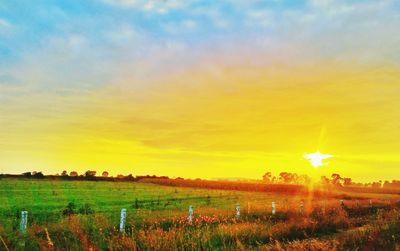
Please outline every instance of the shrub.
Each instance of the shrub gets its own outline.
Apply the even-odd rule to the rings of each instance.
[[[62,210],[62,214],[66,216],[67,216],[71,215],[76,214],[75,207],[76,209],[76,204],[75,206],[74,202],[69,202],[65,209]]]

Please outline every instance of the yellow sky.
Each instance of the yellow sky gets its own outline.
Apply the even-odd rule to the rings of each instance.
[[[399,164],[400,134],[400,69],[396,66],[375,67],[363,65],[326,62],[322,65],[271,65],[256,67],[242,65],[210,67],[192,67],[184,72],[156,77],[146,87],[131,84],[134,79],[125,78],[88,92],[80,92],[73,95],[63,95],[59,93],[43,93],[13,97],[1,109],[0,155],[2,172],[20,173],[26,170],[41,170],[47,173],[59,173],[63,170],[82,172],[91,168],[98,171],[108,170],[114,175],[118,173],[139,175],[148,174],[204,178],[229,177],[259,178],[267,171],[272,171],[276,176],[281,171],[304,173],[314,177],[338,172],[355,180],[363,181],[400,178]],[[317,151],[334,155],[329,164],[316,170],[303,158],[303,154]]]

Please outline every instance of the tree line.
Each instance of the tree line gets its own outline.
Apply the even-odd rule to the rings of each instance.
[[[384,181],[381,180],[377,181],[364,183],[360,182],[354,182],[352,178],[347,177],[343,177],[339,174],[333,173],[330,177],[322,176],[317,184],[323,186],[346,187],[372,188],[376,188],[393,189],[400,189],[400,180]],[[262,177],[263,183],[274,184],[289,184],[308,185],[312,182],[311,178],[306,175],[299,175],[295,173],[286,172],[282,172],[277,176],[273,176],[271,172],[266,172]]]

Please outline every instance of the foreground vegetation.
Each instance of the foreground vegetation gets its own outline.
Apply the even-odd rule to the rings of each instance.
[[[357,250],[396,250],[400,241],[400,206],[397,202],[397,195],[352,193],[335,195],[330,197],[312,197],[287,193],[249,192],[163,186],[144,183],[77,181],[2,179],[0,183],[0,249],[19,250]],[[29,212],[27,233],[20,232],[20,211],[25,209]],[[119,231],[119,215],[121,208],[127,208],[127,220],[124,234]],[[187,220],[187,207],[192,204],[195,212],[193,222]],[[235,203],[241,204],[241,214],[239,218],[235,216]],[[277,202],[277,213],[272,216],[271,209],[271,201]],[[344,205],[340,204],[340,199],[344,200]]]

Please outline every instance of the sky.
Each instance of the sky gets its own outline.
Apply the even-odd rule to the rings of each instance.
[[[276,175],[283,171],[305,174],[314,177],[338,173],[357,181],[387,180],[400,179],[400,1],[390,0],[337,1],[329,0],[272,0],[268,1],[242,0],[203,1],[197,0],[76,0],[62,1],[40,0],[0,0],[0,173],[18,173],[37,170],[50,175],[66,171],[108,170],[110,174],[159,175],[193,178],[219,178],[228,177],[260,179],[267,170]],[[334,156],[324,161],[325,165],[316,169],[302,155],[317,151]]]

